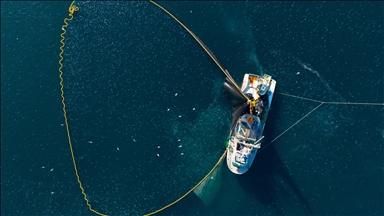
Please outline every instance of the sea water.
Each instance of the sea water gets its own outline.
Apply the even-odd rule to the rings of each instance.
[[[135,215],[148,213],[169,204],[188,191],[210,171],[224,151],[224,143],[231,121],[231,107],[221,91],[224,76],[211,59],[179,24],[150,2],[94,2],[84,1],[77,4],[80,8],[67,29],[63,68],[65,99],[73,148],[81,181],[91,205],[97,211],[113,215]],[[277,81],[276,91],[322,101],[363,102],[383,102],[383,4],[370,2],[347,3],[325,2],[164,2],[163,5],[197,35],[212,51],[240,85],[244,73],[269,74]],[[227,215],[258,214],[383,214],[383,151],[384,135],[383,108],[377,106],[335,105],[325,104],[259,153],[247,174],[239,176],[232,174],[224,164],[209,178],[218,179],[219,188],[207,182],[203,198],[194,192],[161,214],[204,214]],[[2,215],[91,215],[81,194],[72,165],[61,105],[58,66],[62,19],[67,16],[68,2],[2,2]],[[320,103],[275,94],[265,130],[265,143],[269,143]]]

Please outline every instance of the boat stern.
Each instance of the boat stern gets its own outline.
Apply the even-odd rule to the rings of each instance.
[[[233,148],[229,146],[228,149],[226,161],[227,161],[227,165],[231,172],[232,172],[239,175],[247,172],[251,166],[257,153],[258,149],[259,148],[254,148],[248,153],[243,153],[239,151],[234,150]]]

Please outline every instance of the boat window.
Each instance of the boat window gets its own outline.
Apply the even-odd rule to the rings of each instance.
[[[238,124],[237,122],[235,131],[239,132],[238,131],[240,130],[239,123]]]
[[[237,123],[235,127],[235,130],[233,130],[232,129],[231,136],[235,136],[236,132],[237,133],[241,130],[241,126],[240,128],[239,123]]]
[[[252,130],[257,130],[258,128],[258,123],[254,122],[251,127],[252,127]]]
[[[244,147],[244,145],[240,143],[237,143],[237,148],[235,148],[239,151],[241,151]]]
[[[242,164],[246,164],[247,162],[248,157],[245,155],[239,152],[236,152],[235,157],[235,161]]]
[[[242,121],[241,123],[243,127],[246,127],[244,128],[250,129],[247,123],[247,122]]]

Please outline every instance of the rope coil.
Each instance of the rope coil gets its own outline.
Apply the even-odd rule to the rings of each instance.
[[[106,214],[101,213],[93,209],[90,204],[81,182],[79,174],[77,168],[70,133],[67,115],[66,114],[66,107],[64,93],[64,87],[63,82],[64,80],[62,76],[63,74],[62,70],[63,66],[62,62],[64,58],[63,57],[63,52],[64,54],[66,28],[69,26],[67,21],[71,21],[75,12],[79,10],[80,7],[74,6],[75,0],[71,4],[68,10],[69,12],[69,18],[64,18],[64,24],[62,27],[63,33],[60,35],[62,39],[60,40],[61,44],[60,49],[61,51],[59,55],[60,56],[59,65],[60,65],[59,70],[60,86],[63,109],[63,112],[67,134],[71,155],[74,168],[78,183],[83,195],[83,197],[90,211],[98,215],[106,216]],[[220,158],[216,164],[208,173],[204,178],[185,194],[173,202],[153,212],[146,214],[147,215],[152,215],[157,213],[175,204],[189,194],[199,186],[203,181],[207,179],[210,175],[220,163],[226,154],[225,150],[223,154]]]
[[[88,206],[89,210],[97,214],[97,215],[106,216],[106,214],[101,213],[93,209],[91,205],[90,205],[80,179],[77,168],[74,153],[72,146],[72,142],[71,140],[69,127],[68,120],[66,113],[66,109],[64,93],[63,79],[62,75],[63,75],[62,69],[63,67],[62,63],[65,44],[64,39],[65,41],[65,36],[66,32],[65,28],[69,26],[67,21],[72,21],[74,12],[78,11],[79,9],[78,7],[73,5],[75,1],[75,0],[71,3],[71,4],[68,10],[69,12],[69,17],[71,18],[64,18],[64,24],[62,27],[63,33],[60,35],[62,39],[60,41],[62,45],[60,47],[61,53],[60,51],[59,57],[60,55],[59,65],[60,65],[59,69],[60,75],[59,73],[60,81],[60,86],[63,109],[63,112],[65,123],[71,154],[73,164],[78,183],[83,195],[84,200],[86,201],[86,205]]]
[[[88,200],[80,179],[77,168],[71,139],[67,115],[66,114],[66,107],[64,94],[63,75],[62,69],[63,67],[62,63],[65,44],[64,42],[65,40],[66,28],[69,26],[67,21],[71,21],[75,12],[80,8],[74,5],[75,0],[73,0],[71,4],[68,9],[69,13],[69,18],[64,18],[64,24],[62,27],[63,33],[60,35],[62,39],[60,41],[62,45],[60,47],[61,53],[60,51],[59,70],[60,86],[63,109],[63,112],[65,123],[71,154],[73,165],[79,186],[82,192],[85,201],[90,211],[98,215],[106,216],[106,214],[101,213],[93,209]],[[182,26],[199,44],[207,53],[226,76],[230,81],[239,91],[244,97],[249,100],[249,99],[240,89],[227,70],[224,69],[213,54],[205,44],[191,31],[180,21],[164,8],[158,4],[151,0],[149,1],[163,10]],[[320,107],[325,104],[336,104],[359,105],[375,105],[384,106],[384,103],[365,103],[343,102],[325,102],[297,96],[281,93],[276,93],[283,95],[297,98],[314,102],[320,103],[320,104],[284,131],[265,146],[262,150],[275,141],[308,116]],[[226,149],[212,169],[205,175],[203,179],[199,182],[186,193],[176,200],[169,204],[157,210],[145,215],[152,215],[157,213],[175,204],[181,200],[193,191],[207,179],[217,167],[225,157],[227,151]]]
[[[163,7],[152,0],[149,1],[161,9],[165,12],[181,25],[199,44],[206,52],[221,70],[235,87],[237,88],[244,98],[245,98],[249,101],[250,100],[241,90],[237,84],[227,70],[226,71],[220,63],[219,63],[217,59],[205,44],[190,30],[179,20],[176,17]]]

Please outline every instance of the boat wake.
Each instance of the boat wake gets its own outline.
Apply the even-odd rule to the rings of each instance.
[[[256,53],[256,49],[254,48],[250,54],[250,60],[255,64],[257,69],[261,75],[264,75],[264,71],[259,61]]]
[[[226,29],[230,34],[235,35],[234,41],[235,39],[239,45],[243,45],[246,49],[245,51],[246,57],[245,55],[246,60],[255,66],[258,73],[252,72],[256,74],[264,75],[264,71],[260,63],[256,53],[257,53],[255,37],[253,31],[253,26],[249,19],[243,16],[241,16],[234,18],[228,17],[226,13],[225,20]],[[242,14],[239,10],[233,13],[236,14]]]
[[[344,101],[345,101],[343,97],[338,93],[333,90],[329,85],[327,81],[325,81],[321,75],[320,75],[318,71],[314,70],[309,64],[304,63],[298,59],[297,58],[297,63],[303,67],[304,69],[309,71],[317,76],[324,85],[329,92],[337,96]]]

